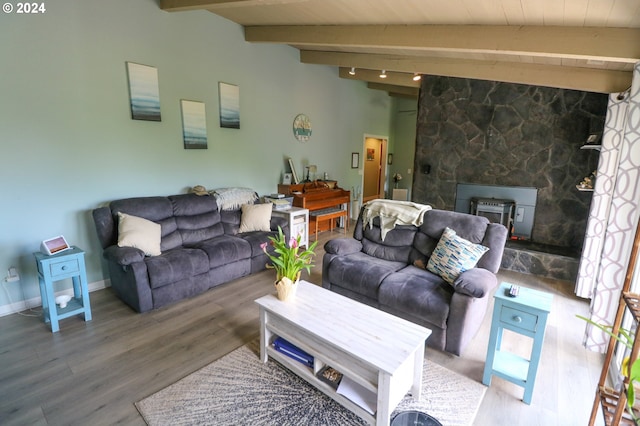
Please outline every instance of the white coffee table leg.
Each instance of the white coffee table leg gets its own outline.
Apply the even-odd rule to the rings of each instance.
[[[414,399],[420,399],[421,395],[424,358],[425,347],[424,344],[417,348],[414,354],[414,365],[413,384],[411,388],[411,394]]]
[[[391,377],[383,372],[379,372],[378,377],[378,388],[376,418],[376,426],[388,426],[390,423],[390,416],[391,412],[390,401],[391,381]]]
[[[264,308],[260,307],[259,313],[260,319],[260,358],[264,364],[268,361],[267,346],[269,339],[269,333],[266,327],[267,321],[267,313]]]

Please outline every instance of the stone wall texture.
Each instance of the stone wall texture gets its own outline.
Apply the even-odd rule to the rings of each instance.
[[[591,133],[602,134],[607,106],[607,95],[569,90],[487,81],[431,76],[424,76],[422,84],[418,108],[414,177],[412,201],[431,205],[435,208],[454,210],[456,183],[537,187],[538,193],[532,240],[539,243],[565,247],[582,248],[592,193],[578,191],[575,185],[597,168],[599,151],[580,149]],[[429,174],[422,173],[426,164],[431,165]]]

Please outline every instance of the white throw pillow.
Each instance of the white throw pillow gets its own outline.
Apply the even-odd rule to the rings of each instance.
[[[161,254],[161,225],[143,218],[118,212],[118,247],[134,247],[140,249],[148,256],[155,256]]]
[[[241,217],[241,224],[238,232],[241,233],[255,231],[270,231],[270,222],[272,211],[272,203],[266,203],[264,204],[243,204],[241,207],[242,212]]]
[[[427,264],[427,270],[442,277],[448,283],[452,284],[461,273],[474,267],[485,252],[489,250],[487,247],[473,243],[457,235],[455,231],[447,227],[441,237]]]

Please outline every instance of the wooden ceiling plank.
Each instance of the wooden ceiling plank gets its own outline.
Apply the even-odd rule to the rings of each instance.
[[[263,42],[298,45],[300,46],[311,45],[399,48],[449,50],[468,52],[500,53],[514,55],[526,54],[535,56],[564,57],[579,59],[606,59],[633,63],[640,60],[640,29],[620,28],[564,27],[459,26],[435,25],[431,26],[419,25],[413,26],[397,25],[387,26],[360,26],[255,26],[245,27],[245,39],[250,42]]]

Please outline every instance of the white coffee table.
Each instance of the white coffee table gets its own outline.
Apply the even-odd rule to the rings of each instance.
[[[285,302],[280,301],[273,295],[268,295],[255,300],[260,308],[261,332],[261,358],[264,363],[270,356],[345,407],[372,424],[389,425],[390,414],[409,391],[415,399],[420,398],[425,342],[432,331],[428,329],[307,282],[301,280],[295,299]],[[336,391],[333,387],[317,378],[316,373],[328,365],[377,395],[377,410],[373,415]],[[276,337],[282,337],[315,357],[313,369],[275,350],[272,344]]]

